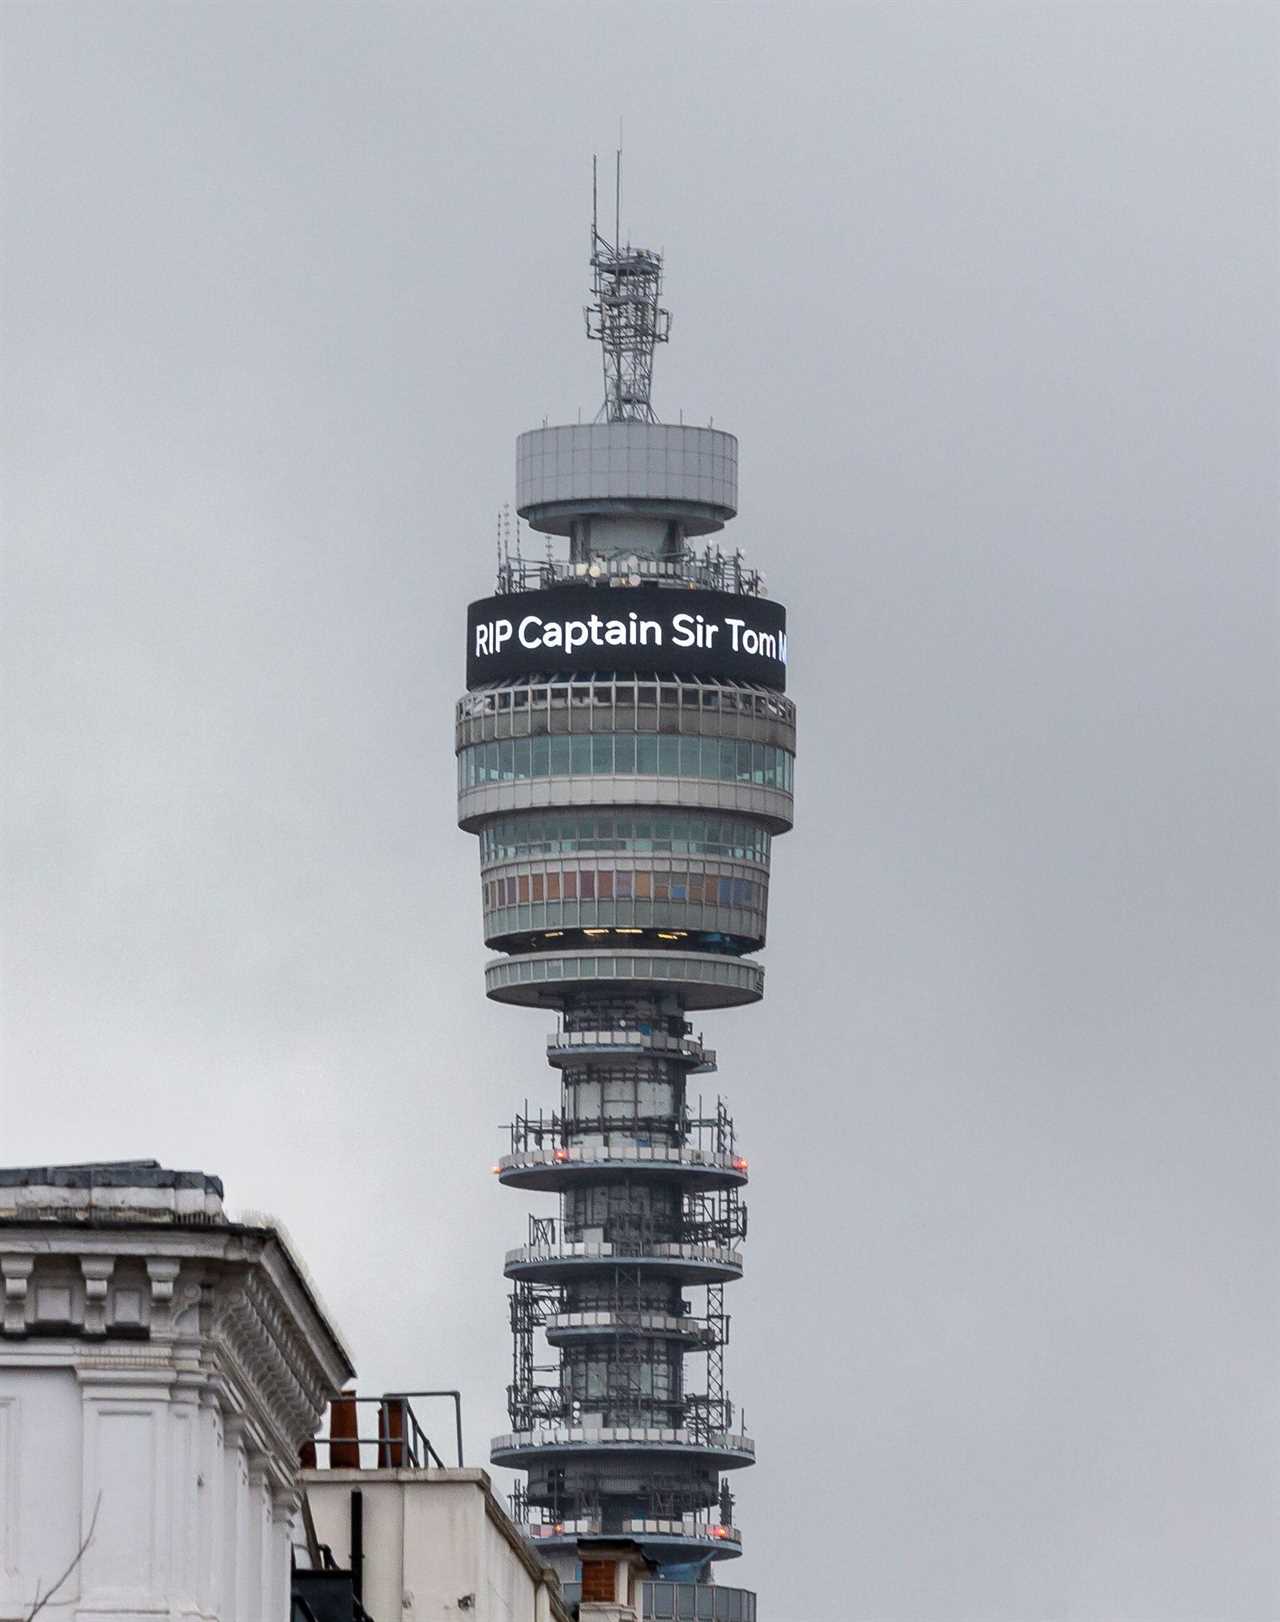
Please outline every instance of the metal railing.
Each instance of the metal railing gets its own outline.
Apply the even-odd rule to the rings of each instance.
[[[538,559],[508,556],[499,563],[496,593],[503,595],[564,585],[622,587],[655,584],[677,587],[694,587],[754,597],[766,596],[765,578],[759,571],[746,567],[740,550],[727,555],[712,546],[700,553],[690,549],[672,556],[650,556],[628,553],[616,555],[593,554],[586,562],[545,557]]]
[[[414,1400],[451,1399],[455,1408],[456,1467],[463,1468],[461,1396],[458,1390],[437,1389],[386,1393],[380,1396],[343,1395],[329,1402],[328,1434],[316,1437],[302,1447],[303,1464],[313,1468],[385,1469],[447,1467],[424,1430],[412,1405]],[[368,1422],[377,1427],[372,1434],[367,1428]]]

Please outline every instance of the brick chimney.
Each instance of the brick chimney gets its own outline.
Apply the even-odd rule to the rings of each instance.
[[[635,1542],[605,1543],[594,1541],[580,1545],[581,1573],[580,1622],[639,1622],[641,1611],[640,1584],[652,1567]]]

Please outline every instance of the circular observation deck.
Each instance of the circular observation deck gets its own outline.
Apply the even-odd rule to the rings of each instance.
[[[564,1146],[538,1148],[507,1154],[498,1163],[498,1179],[505,1186],[547,1192],[561,1191],[581,1180],[624,1174],[678,1179],[683,1187],[695,1190],[738,1187],[747,1184],[749,1168],[747,1158],[688,1145],[652,1145],[595,1139]]]
[[[580,1547],[594,1542],[615,1543],[621,1538],[637,1543],[655,1566],[692,1564],[707,1559],[733,1558],[742,1555],[742,1534],[736,1527],[715,1523],[628,1519],[622,1522],[618,1531],[604,1532],[595,1521],[522,1522],[520,1529],[543,1556],[576,1555]]]
[[[547,1061],[552,1067],[559,1068],[614,1056],[627,1058],[635,1056],[655,1057],[680,1062],[687,1066],[686,1074],[710,1073],[716,1069],[716,1050],[705,1047],[699,1038],[686,1035],[675,1035],[652,1027],[612,1025],[593,1029],[558,1030],[547,1037]]]
[[[711,1432],[700,1435],[691,1430],[633,1426],[557,1426],[531,1432],[519,1432],[493,1438],[490,1447],[491,1462],[511,1468],[536,1470],[562,1458],[579,1459],[585,1453],[612,1455],[643,1455],[674,1460],[692,1458],[720,1470],[742,1468],[755,1463],[755,1442],[744,1435],[726,1432]]]
[[[567,952],[548,950],[492,960],[485,967],[486,995],[494,1001],[518,1006],[541,1007],[560,1005],[567,996],[614,986],[629,993],[671,994],[678,997],[685,1008],[692,1011],[750,1005],[764,996],[764,968],[745,959],[708,952],[678,951],[640,951],[610,948]]]
[[[677,520],[686,536],[699,536],[719,530],[737,511],[738,443],[735,435],[710,428],[630,420],[601,423],[550,426],[518,435],[516,454],[516,508],[533,528],[545,533],[569,535],[575,522],[589,517],[618,518],[633,514]]]
[[[692,1350],[705,1349],[718,1343],[717,1330],[705,1320],[690,1316],[652,1311],[598,1309],[579,1312],[562,1312],[553,1314],[544,1320],[543,1327],[548,1344],[554,1346],[589,1344],[603,1339],[612,1340],[618,1335],[678,1341]]]
[[[639,807],[660,810],[698,810],[755,817],[772,834],[786,833],[794,823],[792,790],[780,787],[706,777],[646,775],[624,772],[611,775],[571,774],[524,779],[516,778],[463,784],[457,796],[457,823],[464,831],[478,833],[487,820],[511,812],[573,808],[609,809]],[[464,769],[476,770],[471,762],[463,761]]]
[[[744,1269],[741,1252],[723,1246],[692,1243],[654,1243],[641,1250],[606,1241],[566,1242],[521,1246],[506,1252],[503,1275],[512,1280],[540,1283],[564,1283],[621,1268],[629,1272],[645,1273],[690,1286],[724,1283],[740,1278]]]

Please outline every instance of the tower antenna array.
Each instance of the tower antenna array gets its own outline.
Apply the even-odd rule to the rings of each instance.
[[[652,404],[652,382],[655,345],[669,341],[671,313],[661,307],[663,255],[621,242],[620,206],[621,188],[621,148],[615,153],[615,235],[612,243],[600,233],[598,206],[598,159],[593,156],[593,207],[591,241],[592,292],[594,301],[584,311],[588,336],[602,345],[605,397],[595,421],[658,420]]]

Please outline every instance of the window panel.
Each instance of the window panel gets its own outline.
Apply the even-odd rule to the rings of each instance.
[[[794,763],[789,751],[747,740],[685,737],[674,735],[596,733],[565,736],[508,739],[469,746],[458,754],[458,783],[464,790],[486,783],[520,781],[549,776],[631,774],[746,782],[792,791]],[[708,843],[739,847],[739,854],[761,861],[767,854],[767,835],[744,824],[727,824],[708,835],[708,826],[680,818],[675,833],[655,833],[653,837],[674,840],[675,849],[696,851]],[[506,827],[501,836],[482,835],[482,852],[488,860],[497,855],[503,839],[516,839],[527,850],[532,836]],[[608,836],[619,839],[651,837],[617,830]],[[559,836],[550,824],[542,835],[554,846]],[[566,837],[576,840],[586,837],[577,828]]]

